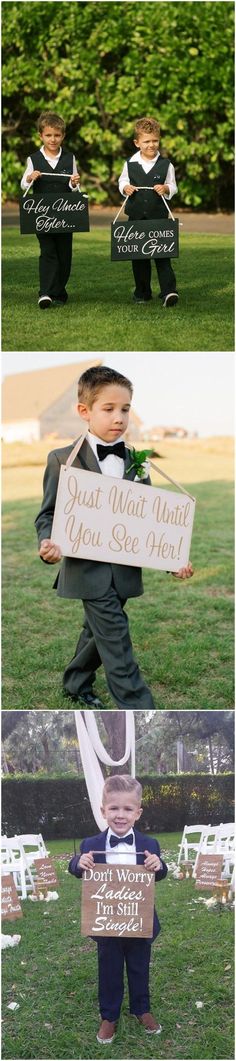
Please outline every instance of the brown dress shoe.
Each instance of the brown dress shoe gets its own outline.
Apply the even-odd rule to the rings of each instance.
[[[97,1041],[103,1044],[111,1043],[114,1037],[116,1028],[116,1022],[111,1022],[105,1019],[102,1022],[97,1035]]]
[[[136,1018],[143,1027],[148,1034],[160,1034],[162,1030],[161,1026],[155,1019],[150,1012],[147,1012]]]

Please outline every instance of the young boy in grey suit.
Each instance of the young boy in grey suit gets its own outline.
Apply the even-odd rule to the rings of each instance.
[[[83,627],[73,658],[65,670],[63,682],[65,695],[82,705],[93,708],[103,706],[93,690],[97,667],[103,664],[110,693],[117,707],[124,709],[133,708],[147,709],[155,707],[152,695],[141,674],[137,663],[134,659],[127,618],[124,608],[127,598],[141,595],[143,590],[141,569],[137,567],[64,557],[55,585],[58,595],[67,598],[82,599],[85,615]],[[88,423],[88,433],[74,461],[76,467],[107,475],[135,480],[135,472],[130,451],[124,443],[124,434],[127,429],[133,389],[130,380],[113,369],[98,365],[85,371],[80,378],[78,388],[78,410],[80,417]],[[61,558],[60,547],[50,539],[60,470],[74,447],[69,446],[49,452],[44,478],[44,495],[41,509],[35,521],[39,542],[39,556],[47,563],[57,563]],[[192,569],[190,564],[179,572],[179,577],[191,577]],[[148,475],[141,481],[151,484]]]

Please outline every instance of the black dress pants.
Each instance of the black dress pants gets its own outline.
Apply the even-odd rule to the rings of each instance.
[[[114,585],[111,584],[105,595],[99,599],[83,601],[85,616],[83,627],[73,658],[66,668],[63,681],[65,691],[74,696],[92,687],[97,669],[102,662],[105,670],[108,687],[117,708],[155,708],[150,689],[146,686],[133,655],[132,645],[129,632],[128,619],[124,609],[125,601],[120,599]]]
[[[65,287],[70,275],[72,255],[72,233],[67,234],[59,234],[37,235],[40,246],[39,271],[40,287],[39,296],[43,296],[47,295],[54,299],[65,295]]]
[[[151,260],[149,259],[145,261],[138,259],[132,261],[132,266],[135,282],[135,292],[136,296],[141,298],[150,299],[151,295]],[[161,294],[163,298],[167,295],[176,291],[176,278],[169,258],[163,259],[154,259],[159,281]]]
[[[135,939],[110,937],[109,939],[104,938],[98,941],[99,1002],[101,1017],[109,1021],[115,1021],[119,1017],[124,991],[124,965],[126,964],[129,992],[130,1012],[138,1016],[150,1011],[149,984],[149,969],[151,950],[151,943],[144,939]]]

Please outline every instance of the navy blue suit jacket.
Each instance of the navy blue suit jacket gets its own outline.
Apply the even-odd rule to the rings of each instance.
[[[81,854],[88,853],[91,849],[94,853],[94,862],[106,863],[106,840],[108,829],[102,832],[94,836],[83,839],[80,846],[80,854],[75,855],[71,858],[68,869],[70,873],[74,875],[78,878],[82,877],[83,871],[78,863]],[[147,850],[151,853],[156,854],[160,859],[160,847],[158,842],[154,837],[147,836],[136,829],[134,829],[136,847],[136,851],[142,854],[137,854],[137,865],[144,865],[144,851]],[[151,943],[160,932],[160,925],[156,910],[154,910],[153,933]],[[155,873],[155,880],[158,881],[166,877],[168,870],[166,865],[161,858],[163,868]],[[96,851],[103,853],[96,854]]]

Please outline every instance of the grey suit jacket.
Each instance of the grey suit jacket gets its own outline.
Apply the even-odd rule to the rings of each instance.
[[[105,594],[112,581],[120,598],[125,601],[129,597],[140,596],[143,592],[141,568],[117,564],[112,564],[96,561],[64,557],[54,585],[58,595],[62,597],[78,599],[97,599]],[[35,522],[39,543],[45,538],[50,538],[61,464],[65,464],[72,450],[75,444],[49,452],[43,485],[43,500],[41,508]],[[98,462],[86,438],[73,463],[76,467],[102,474]],[[127,476],[127,470],[132,461],[130,451],[126,447],[124,474],[126,479],[134,480],[136,470],[132,469]],[[148,476],[142,483],[151,484]]]

